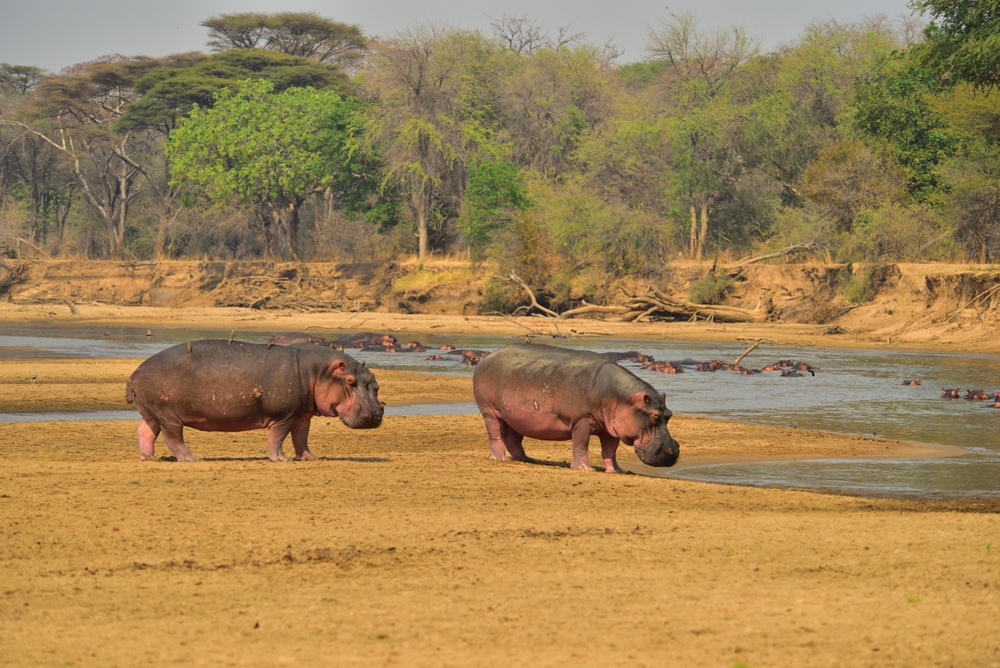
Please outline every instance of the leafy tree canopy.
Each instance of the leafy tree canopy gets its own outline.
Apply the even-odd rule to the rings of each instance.
[[[220,91],[225,88],[234,88],[245,79],[263,79],[272,82],[274,91],[279,93],[292,88],[311,88],[343,93],[349,89],[349,83],[345,75],[334,66],[297,57],[254,49],[235,49],[211,56],[196,54],[182,54],[160,61],[163,65],[135,81],[135,89],[141,98],[128,109],[115,128],[121,130],[148,126],[168,134],[176,125],[177,119],[185,114],[196,104],[204,108],[211,107]]]
[[[925,30],[926,43],[921,49],[927,65],[935,71],[950,78],[953,82],[967,82],[981,89],[1000,87],[1000,0],[914,0],[910,5],[925,15],[930,15],[931,21]]]
[[[337,22],[320,16],[312,12],[283,12],[272,14],[250,12],[218,15],[205,21],[201,24],[210,29],[209,47],[216,51],[225,51],[231,49],[261,49],[321,62],[345,66],[359,60],[366,48],[366,42],[359,26]]]

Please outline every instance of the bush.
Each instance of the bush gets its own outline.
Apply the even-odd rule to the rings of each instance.
[[[692,283],[689,289],[689,301],[697,304],[712,305],[722,304],[729,292],[733,282],[729,277],[712,272]]]

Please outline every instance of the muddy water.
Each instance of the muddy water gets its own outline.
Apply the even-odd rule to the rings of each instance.
[[[930,461],[856,462],[811,462],[735,464],[687,468],[672,474],[679,477],[742,484],[824,488],[881,493],[951,494],[1000,492],[1000,410],[985,408],[983,402],[940,399],[942,387],[1000,391],[1000,357],[983,355],[883,352],[761,346],[743,361],[743,366],[762,366],[780,359],[806,361],[818,368],[815,377],[783,378],[776,372],[744,377],[732,372],[698,372],[690,369],[676,376],[641,370],[631,362],[621,362],[666,395],[668,406],[676,412],[752,422],[867,435],[973,448],[968,456]],[[228,337],[229,332],[196,330],[152,330],[152,337],[135,328],[56,328],[33,326],[10,326],[0,336],[0,359],[59,357],[145,357],[168,346],[199,338]],[[538,342],[600,352],[638,350],[659,360],[718,359],[733,361],[744,349],[743,345],[614,339],[534,339]],[[471,375],[473,368],[461,365],[455,356],[446,361],[428,361],[424,358],[445,341],[461,348],[493,349],[523,339],[457,336],[419,336],[428,353],[349,353],[379,368]],[[269,341],[270,333],[237,332],[237,340]],[[921,386],[902,386],[903,379],[921,379]],[[419,337],[396,334],[402,343]],[[456,412],[459,407],[430,409]],[[468,404],[460,412],[475,412]]]

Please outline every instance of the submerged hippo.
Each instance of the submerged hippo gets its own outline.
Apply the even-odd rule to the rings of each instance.
[[[508,451],[513,460],[527,460],[522,444],[523,436],[545,440],[572,440],[573,468],[590,469],[587,454],[590,435],[597,435],[600,440],[606,472],[621,472],[615,458],[620,440],[633,447],[640,460],[650,466],[671,467],[678,459],[679,445],[669,434],[666,424],[673,414],[666,408],[664,396],[629,371],[595,353],[542,345],[518,344],[502,348],[480,361],[473,376],[473,390],[489,435],[491,459],[506,460]]]
[[[331,348],[305,344],[294,346],[275,346],[217,340],[200,340],[166,349],[144,361],[128,379],[126,391],[127,402],[135,404],[142,417],[138,430],[140,460],[154,460],[154,442],[162,430],[167,445],[179,461],[195,461],[183,438],[183,428],[190,427],[205,431],[240,431],[267,428],[270,459],[286,461],[281,444],[290,432],[297,459],[314,459],[307,442],[311,418],[315,415],[338,417],[350,428],[375,428],[382,422],[383,406],[378,399],[378,384],[371,372],[355,359]]]
[[[272,343],[280,345],[292,345],[304,343],[319,345],[329,346],[329,341],[322,337],[317,337],[304,333],[282,333],[273,338]]]
[[[386,346],[390,347],[394,346],[398,343],[397,338],[390,334],[367,332],[361,332],[342,337],[334,341],[334,343],[344,348],[363,348],[371,346]]]

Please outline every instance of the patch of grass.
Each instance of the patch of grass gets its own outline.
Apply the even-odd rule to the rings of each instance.
[[[919,596],[912,595],[908,595],[907,594],[906,599],[908,603],[916,603],[921,601],[919,600],[921,600]]]
[[[472,268],[458,268],[443,270],[436,270],[425,268],[420,268],[414,272],[401,277],[392,282],[394,290],[401,292],[413,291],[418,292],[426,291],[440,284],[456,281],[469,281],[473,276]]]
[[[689,300],[694,303],[708,305],[718,305],[723,303],[732,285],[733,281],[727,276],[720,276],[714,273],[710,273],[701,279],[692,283],[689,289]]]

